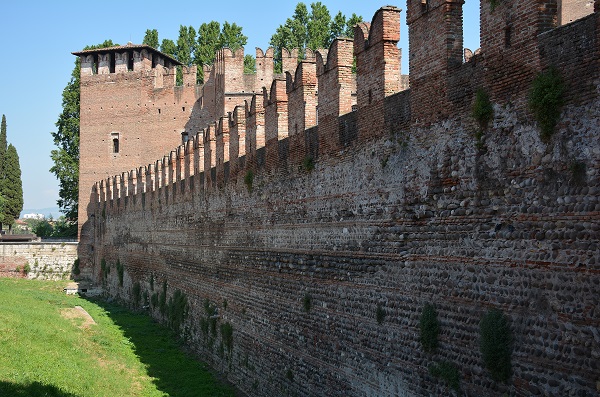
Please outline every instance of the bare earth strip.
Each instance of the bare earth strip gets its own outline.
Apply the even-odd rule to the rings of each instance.
[[[60,314],[65,318],[70,319],[74,319],[79,318],[83,320],[83,322],[81,325],[82,328],[88,327],[91,325],[96,324],[94,320],[86,310],[80,306],[76,306],[73,308],[63,309]]]

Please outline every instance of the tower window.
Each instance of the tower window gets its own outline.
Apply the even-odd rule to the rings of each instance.
[[[186,144],[188,142],[189,138],[188,132],[185,131],[181,133],[182,139],[182,144]]]
[[[111,133],[112,143],[112,150],[113,154],[115,154],[119,153],[120,148],[119,145],[119,134],[117,133],[113,133],[112,135]]]

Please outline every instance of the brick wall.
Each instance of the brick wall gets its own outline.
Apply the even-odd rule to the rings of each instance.
[[[77,258],[78,243],[2,243],[0,246],[0,274],[4,277],[27,277],[33,279],[43,279],[56,280],[67,279],[73,276],[72,272],[74,263]],[[26,275],[23,269],[27,266],[29,270]]]
[[[179,330],[189,345],[249,395],[356,396],[449,395],[448,385],[428,372],[430,366],[447,360],[457,368],[463,395],[595,395],[598,391],[600,277],[599,273],[600,151],[597,134],[600,117],[598,29],[598,13],[553,30],[550,23],[557,10],[555,1],[502,1],[493,12],[485,1],[482,7],[482,54],[461,62],[461,1],[407,2],[411,36],[411,89],[372,96],[381,102],[368,109],[360,99],[377,85],[401,87],[400,70],[379,59],[369,72],[359,66],[356,80],[358,109],[334,120],[339,146],[333,151],[323,123],[283,139],[279,134],[280,120],[296,119],[300,109],[273,108],[279,97],[289,99],[291,74],[245,104],[245,123],[237,123],[236,140],[245,128],[245,151],[234,161],[225,162],[225,140],[216,137],[233,128],[215,123],[192,139],[203,156],[180,150],[149,169],[155,187],[129,196],[129,179],[111,178],[94,186],[88,216],[93,236],[81,245],[95,246],[88,265],[94,277],[112,295],[134,304],[133,286],[139,284],[155,318],[168,323],[168,315],[152,299],[168,301],[180,289],[189,299],[189,314]],[[534,77],[551,64],[559,67],[567,87],[559,125],[551,139],[543,140],[525,102]],[[512,375],[508,383],[495,383],[484,366],[479,348],[479,321],[490,308],[500,308],[508,318],[512,334]],[[357,46],[385,58],[377,37],[397,38],[390,30],[400,11],[387,6],[358,31],[373,45]],[[435,355],[424,353],[419,341],[419,316],[426,303],[435,303],[440,323],[440,345]],[[495,116],[482,137],[476,138],[477,125],[470,112],[475,90],[481,86],[491,94]],[[340,92],[328,92],[322,83],[326,65],[319,59],[319,107],[336,99]],[[194,174],[184,181],[168,178],[182,161],[194,162]],[[313,156],[314,169],[310,169],[294,154],[300,146]],[[122,284],[115,271],[103,272],[101,264],[114,269],[118,260],[124,267]],[[234,326],[231,346],[220,330],[224,323]],[[373,110],[374,125],[366,125],[365,109]],[[334,59],[338,48],[329,49],[329,59]],[[236,161],[238,173],[230,173]]]

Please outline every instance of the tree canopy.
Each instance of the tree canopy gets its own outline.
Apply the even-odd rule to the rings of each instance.
[[[354,14],[348,19],[339,11],[332,20],[329,10],[322,2],[311,3],[309,14],[308,7],[302,2],[297,4],[293,17],[287,19],[285,23],[277,28],[270,41],[270,45],[274,47],[275,53],[275,67],[277,72],[281,72],[281,64],[282,48],[290,49],[299,48],[301,57],[307,47],[314,51],[320,48],[328,48],[335,38],[343,36],[348,37],[353,37],[353,27],[364,19],[360,16]]]
[[[204,23],[199,27],[195,52],[193,57],[194,61],[198,68],[198,82],[204,82],[203,69],[203,65],[211,65],[214,61],[215,55],[218,50],[222,48],[227,47],[234,51],[246,45],[248,37],[243,34],[241,27],[234,23],[225,22],[221,28],[220,22],[212,21],[208,23]],[[247,61],[245,58],[245,67]]]
[[[2,195],[3,199],[2,214],[2,223],[9,225],[10,229],[19,215],[23,208],[23,196],[20,164],[16,148],[10,143],[6,150],[5,155],[3,160],[4,166],[2,185]]]
[[[142,44],[148,45],[156,49],[160,48],[159,47],[159,43],[158,32],[156,29],[147,29],[145,33],[145,35]]]

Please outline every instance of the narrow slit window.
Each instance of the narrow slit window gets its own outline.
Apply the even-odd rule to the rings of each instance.
[[[118,154],[120,149],[119,136],[118,134],[112,134],[112,150],[113,154]]]

